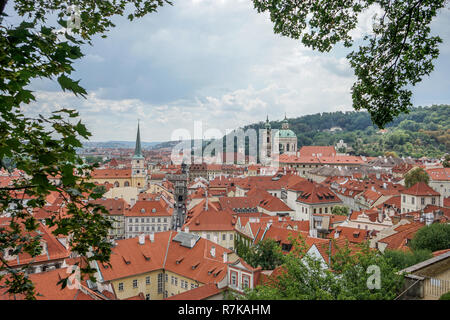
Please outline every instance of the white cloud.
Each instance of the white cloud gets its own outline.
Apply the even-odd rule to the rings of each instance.
[[[157,13],[131,23],[120,18],[108,39],[97,41],[88,51],[84,61],[77,66],[78,74],[90,93],[87,99],[78,99],[69,94],[47,90],[41,85],[37,95],[38,103],[29,108],[29,112],[49,112],[57,108],[67,107],[79,110],[83,120],[94,135],[92,140],[134,140],[137,120],[141,119],[142,137],[144,141],[162,141],[170,139],[172,132],[181,127],[193,132],[194,121],[203,121],[205,128],[215,128],[222,131],[265,120],[267,113],[271,120],[283,119],[285,111],[288,117],[293,117],[320,112],[352,109],[350,89],[355,79],[343,52],[335,50],[327,54],[319,54],[303,46],[299,41],[281,37],[273,33],[273,26],[267,14],[257,14],[249,0],[184,0],[160,9]],[[358,38],[371,30],[371,18],[377,9],[370,8],[361,18],[354,36]],[[437,25],[445,25],[449,15],[444,19]]]

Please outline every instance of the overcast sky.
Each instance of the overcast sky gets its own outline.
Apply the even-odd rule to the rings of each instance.
[[[83,120],[93,134],[92,141],[122,140],[135,140],[137,119],[141,119],[141,136],[143,141],[168,141],[175,129],[183,128],[193,131],[194,121],[202,121],[204,129],[213,127],[222,131],[265,120],[267,114],[271,120],[281,120],[286,112],[288,118],[321,112],[352,110],[350,91],[354,78],[345,58],[347,51],[339,47],[327,54],[320,54],[304,47],[299,41],[275,35],[268,15],[257,13],[250,0],[175,0],[173,6],[165,6],[157,12],[132,22],[124,18],[115,19],[117,27],[110,32],[107,39],[96,38],[92,47],[83,48],[86,57],[75,65],[76,72],[74,76],[90,92],[87,99],[79,99],[63,93],[54,82],[40,80],[33,83],[33,89],[37,92],[38,104],[32,107],[34,111],[47,112],[60,107],[76,108],[80,111]],[[414,89],[414,105],[425,105],[450,103],[450,10],[444,9],[434,23],[432,30],[443,38],[444,42],[440,48],[441,54],[435,65],[435,71]],[[370,17],[374,12],[368,12],[354,34],[357,39],[370,25]]]

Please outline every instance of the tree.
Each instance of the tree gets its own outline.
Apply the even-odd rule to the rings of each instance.
[[[353,107],[357,110],[366,109],[370,113],[373,123],[382,128],[401,113],[408,112],[408,108],[412,106],[410,86],[414,86],[434,70],[433,62],[439,55],[438,45],[443,41],[439,36],[431,35],[430,23],[440,10],[446,6],[446,0],[425,1],[421,0],[402,0],[396,1],[372,0],[328,1],[252,0],[258,12],[269,12],[271,20],[274,24],[274,32],[295,39],[300,39],[304,45],[320,52],[329,52],[338,42],[349,48],[355,44],[350,32],[357,27],[358,16],[370,7],[379,6],[382,11],[381,17],[373,16],[373,29],[371,33],[364,36],[362,43],[358,42],[358,48],[348,54],[347,58],[357,79],[352,88]]]
[[[450,300],[450,291],[440,296],[439,300]]]
[[[448,154],[447,154],[444,159],[443,163],[443,167],[446,168],[450,168],[450,155]]]
[[[245,257],[243,257],[245,261],[255,268],[260,266],[264,270],[273,270],[282,263],[283,255],[281,249],[279,245],[275,240],[271,239],[264,239],[256,244],[255,246],[250,248]]]
[[[90,172],[94,167],[84,163],[76,153],[76,148],[81,147],[80,138],[88,139],[91,134],[78,118],[78,112],[68,109],[54,110],[50,115],[26,116],[23,107],[36,99],[29,86],[34,79],[56,79],[61,89],[80,97],[86,97],[87,91],[79,85],[80,80],[71,79],[74,63],[83,57],[80,46],[92,43],[91,39],[96,35],[106,36],[108,29],[115,26],[111,21],[114,16],[123,15],[129,9],[128,19],[132,20],[154,11],[168,1],[162,0],[74,1],[72,6],[66,1],[41,0],[37,1],[21,0],[14,1],[0,0],[0,119],[0,166],[5,168],[3,160],[7,159],[18,169],[25,173],[24,177],[15,181],[13,185],[0,188],[0,215],[9,217],[9,224],[0,228],[0,288],[11,294],[24,294],[27,299],[33,299],[36,293],[26,273],[27,266],[21,269],[13,268],[3,254],[7,250],[14,255],[26,253],[34,257],[41,252],[40,235],[35,233],[38,223],[32,214],[34,210],[45,207],[46,197],[51,191],[57,191],[64,200],[63,204],[68,213],[63,217],[55,214],[46,219],[46,225],[52,228],[55,235],[68,237],[72,252],[77,253],[87,262],[81,270],[82,275],[90,275],[92,282],[94,270],[88,263],[95,260],[107,264],[111,250],[111,244],[106,237],[111,224],[101,213],[108,213],[104,207],[84,201],[88,198],[97,199],[102,195],[93,191],[95,185],[89,182]],[[23,20],[16,24],[9,22],[7,18],[12,11]],[[50,182],[48,178],[60,176],[61,183],[57,185]],[[22,201],[24,194],[32,198],[26,203]],[[55,16],[58,22],[55,26],[50,22]],[[67,282],[66,278],[61,280],[63,289]]]
[[[434,223],[418,230],[411,241],[411,248],[414,250],[424,249],[431,250],[432,252],[436,251],[450,248],[450,224],[440,223]]]
[[[384,253],[385,257],[390,260],[390,264],[399,270],[401,270],[426,260],[432,258],[433,256],[431,251],[427,249],[419,249],[411,251],[395,250],[386,250]]]
[[[337,205],[332,208],[332,214],[346,216],[349,214],[349,208],[345,206],[344,206]]]
[[[333,240],[334,253],[328,266],[314,255],[306,254],[307,248],[304,240],[301,236],[293,241],[293,250],[284,257],[284,262],[280,269],[280,274],[269,279],[267,283],[252,290],[247,290],[241,298],[251,300],[269,299],[310,300],[350,300],[381,299],[394,299],[398,294],[403,284],[403,276],[398,274],[385,257],[377,251],[369,248],[368,243],[361,244],[357,252],[352,251],[347,244],[339,247]],[[371,281],[376,272],[379,276],[379,286]]]
[[[425,182],[427,185],[429,182],[429,176],[426,171],[422,168],[418,167],[408,172],[404,177],[405,188],[409,188],[416,184],[420,182]]]
[[[388,151],[384,153],[384,156],[387,157],[398,158],[398,154],[396,152],[392,151]]]

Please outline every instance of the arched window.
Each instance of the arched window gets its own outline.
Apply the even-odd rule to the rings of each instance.
[[[128,181],[125,181],[124,184],[125,187],[128,187],[130,185]]]
[[[114,186],[117,187],[121,186],[120,185],[118,181],[116,181],[115,183],[114,181]]]

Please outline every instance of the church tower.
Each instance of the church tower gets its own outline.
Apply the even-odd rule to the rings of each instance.
[[[132,182],[131,185],[140,189],[146,188],[146,176],[144,156],[143,157],[141,146],[140,134],[139,121],[138,126],[136,142],[134,154],[132,158],[132,165],[131,178]]]

